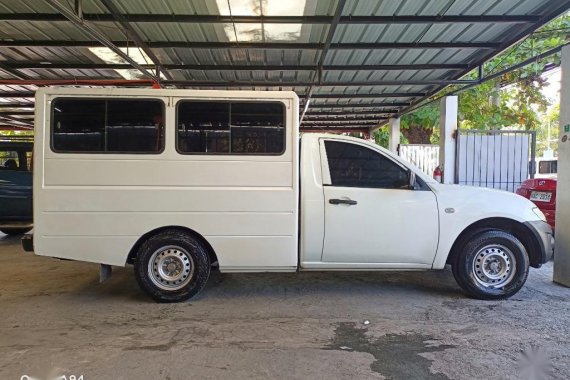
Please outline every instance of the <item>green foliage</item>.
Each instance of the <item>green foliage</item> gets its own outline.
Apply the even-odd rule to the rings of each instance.
[[[0,130],[0,136],[33,136],[33,130]]]
[[[377,144],[385,148],[388,148],[389,137],[389,133],[387,129],[388,128],[381,128],[375,132],[374,133],[374,139],[376,143]]]
[[[439,110],[437,104],[431,103],[409,114],[404,115],[401,119],[401,129],[408,129],[413,126],[420,126],[424,128],[428,128],[437,126],[439,119]]]

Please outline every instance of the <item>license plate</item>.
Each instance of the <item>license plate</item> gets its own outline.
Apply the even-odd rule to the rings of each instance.
[[[548,192],[544,192],[532,191],[531,193],[530,200],[535,201],[546,202],[550,202],[552,195],[552,193]]]

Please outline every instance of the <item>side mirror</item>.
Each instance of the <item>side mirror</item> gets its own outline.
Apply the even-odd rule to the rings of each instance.
[[[408,183],[410,191],[411,190],[415,190],[416,188],[416,174],[410,169],[408,171],[408,175],[409,183]]]

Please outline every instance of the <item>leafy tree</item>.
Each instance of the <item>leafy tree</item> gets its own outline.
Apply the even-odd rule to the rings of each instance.
[[[402,134],[406,137],[410,144],[430,144],[431,142],[430,138],[439,122],[439,109],[437,104],[432,103],[424,107],[423,107],[412,113],[403,117],[401,121],[401,128]]]
[[[389,134],[388,127],[384,126],[375,132],[373,137],[376,143],[377,144],[385,148],[388,148],[389,142]],[[400,141],[402,144],[406,144],[410,143],[406,137],[402,135]]]
[[[389,137],[389,133],[386,127],[382,127],[384,128],[381,128],[375,132],[374,133],[374,139],[376,143],[377,144],[385,148],[388,148]]]

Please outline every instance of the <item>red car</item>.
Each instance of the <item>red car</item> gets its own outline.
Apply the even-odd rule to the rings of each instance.
[[[545,214],[547,221],[554,230],[555,226],[556,189],[557,183],[557,179],[540,178],[538,179],[531,179],[524,181],[516,191],[516,193],[534,202],[541,211]]]

